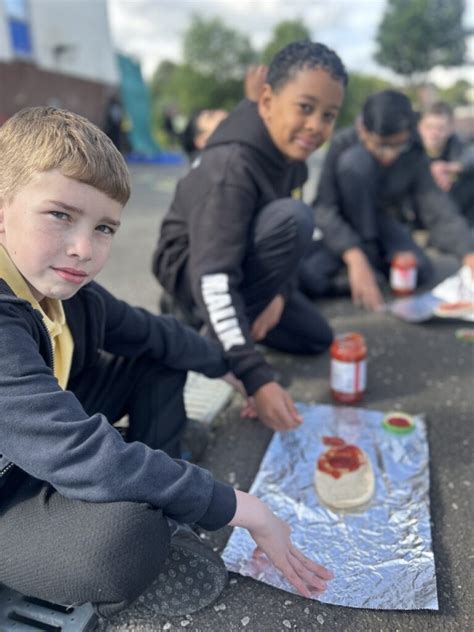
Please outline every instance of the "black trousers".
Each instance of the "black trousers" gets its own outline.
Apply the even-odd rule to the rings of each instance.
[[[374,270],[387,277],[393,255],[400,251],[411,251],[416,256],[418,267],[418,285],[428,281],[433,272],[432,264],[424,252],[415,242],[407,225],[401,223],[396,217],[394,212],[397,201],[390,198],[390,190],[385,185],[381,169],[376,160],[361,146],[356,146],[341,157],[336,174],[340,199],[339,204],[341,215],[357,234],[361,241],[361,247]],[[333,288],[333,279],[345,266],[342,258],[329,249],[323,240],[313,242],[300,267],[299,274],[300,289],[311,298],[331,294]]]
[[[315,307],[297,288],[297,271],[303,256],[310,247],[314,225],[312,208],[302,202],[287,197],[270,203],[259,211],[251,228],[246,256],[243,263],[243,278],[240,288],[245,305],[247,319],[252,323],[279,292],[285,296],[285,304],[281,319],[277,326],[271,330],[262,343],[277,350],[297,354],[315,354],[325,351],[332,342],[333,334],[328,323]],[[186,266],[180,277],[176,298],[187,312],[196,313],[196,306],[192,296],[189,270]]]
[[[169,549],[170,533],[167,521],[160,510],[143,503],[122,502],[110,503],[90,503],[66,498],[46,483],[21,472],[7,500],[0,504],[0,582],[25,594],[67,605],[94,602],[103,615],[112,614],[139,596],[158,574]],[[95,365],[73,380],[68,386],[77,396],[88,413],[103,412],[112,423],[128,412],[130,421],[128,440],[141,441],[156,449],[163,449],[173,456],[179,456],[179,438],[186,420],[183,396],[186,372],[164,370],[154,362],[144,359],[127,360],[102,353]]]

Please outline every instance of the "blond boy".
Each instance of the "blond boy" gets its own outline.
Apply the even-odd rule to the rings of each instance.
[[[305,595],[322,592],[332,573],[304,557],[290,542],[288,527],[259,500],[213,479],[209,472],[179,459],[179,438],[186,421],[182,388],[189,368],[216,377],[228,370],[219,346],[206,340],[169,317],[158,317],[118,300],[93,280],[106,262],[130,189],[128,169],[118,151],[102,132],[79,115],[49,107],[23,109],[0,128],[0,507],[0,582],[23,593],[64,604],[93,603],[101,614],[108,617],[142,595],[141,604],[151,612],[173,615],[196,611],[214,600],[225,585],[226,574],[220,558],[205,547],[186,524],[214,530],[227,524],[247,527],[255,541],[296,588]],[[111,424],[128,412],[131,427],[126,442]]]

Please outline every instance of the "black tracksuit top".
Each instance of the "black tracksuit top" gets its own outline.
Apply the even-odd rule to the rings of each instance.
[[[194,163],[190,171],[178,184],[174,199],[161,227],[161,232],[153,261],[154,274],[169,293],[175,293],[179,274],[187,263],[193,299],[206,321],[211,332],[222,344],[231,369],[244,384],[248,393],[253,394],[260,386],[273,380],[273,371],[256,348],[250,335],[250,328],[239,287],[244,282],[242,267],[249,243],[249,231],[260,209],[278,199],[297,195],[307,177],[307,168],[305,162],[289,161],[275,146],[254,102],[244,100],[219,126],[209,140],[205,150]],[[234,320],[234,329],[223,334],[209,308],[209,295],[211,291],[214,308],[218,303]]]

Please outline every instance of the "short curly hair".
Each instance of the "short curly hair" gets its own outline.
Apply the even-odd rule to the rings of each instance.
[[[325,70],[335,79],[341,82],[346,87],[348,83],[348,76],[344,66],[339,56],[331,49],[321,43],[317,43],[307,40],[302,40],[291,43],[279,51],[273,58],[269,66],[266,81],[272,88],[275,93],[281,90],[287,83],[293,79],[298,72],[304,69],[316,69],[320,68]]]

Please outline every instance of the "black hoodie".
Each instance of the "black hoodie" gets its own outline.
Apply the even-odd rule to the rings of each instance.
[[[307,177],[307,168],[304,162],[290,162],[275,146],[259,114],[255,103],[244,100],[220,125],[189,172],[178,184],[174,200],[162,224],[160,237],[153,261],[154,274],[169,294],[176,294],[179,275],[187,264],[192,296],[211,331],[223,346],[232,371],[242,380],[248,393],[252,394],[262,385],[274,379],[272,370],[254,346],[243,300],[239,288],[243,280],[242,266],[248,247],[250,229],[260,209],[276,199],[301,196],[301,188]]]

